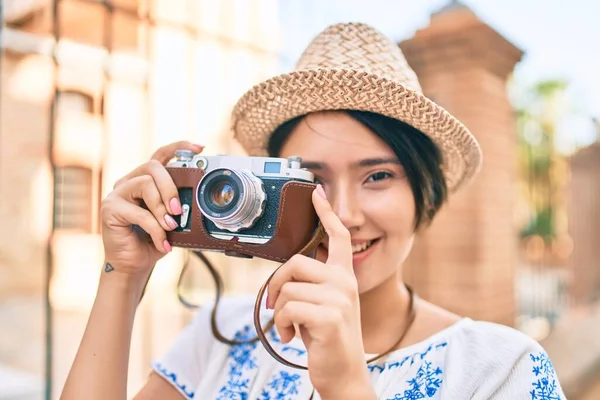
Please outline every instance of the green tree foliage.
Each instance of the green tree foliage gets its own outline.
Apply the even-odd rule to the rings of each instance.
[[[517,110],[518,132],[518,163],[519,173],[523,183],[523,194],[528,204],[531,216],[528,224],[521,230],[521,237],[527,237],[537,235],[543,238],[548,242],[556,237],[555,220],[558,195],[557,191],[561,186],[560,177],[556,175],[557,166],[564,162],[563,156],[557,152],[555,142],[558,126],[565,113],[565,94],[568,84],[563,80],[545,80],[532,85],[519,95]]]

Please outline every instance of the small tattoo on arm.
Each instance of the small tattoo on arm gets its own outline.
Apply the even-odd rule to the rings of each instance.
[[[109,273],[113,271],[114,271],[114,267],[109,263],[105,263],[104,271],[107,273]]]

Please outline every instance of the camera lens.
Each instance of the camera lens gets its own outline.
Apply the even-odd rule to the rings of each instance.
[[[219,208],[223,208],[230,204],[234,197],[235,193],[232,185],[225,181],[223,182],[219,182],[213,186],[210,190],[210,199],[212,204]]]
[[[231,171],[223,169],[214,171],[206,175],[201,182],[199,188],[200,192],[198,198],[201,211],[205,212],[211,219],[227,218],[240,202],[240,196],[244,193],[243,182],[238,176],[234,175]]]
[[[241,171],[224,168],[219,168],[211,171],[202,178],[197,189],[197,201],[201,213],[215,224],[218,228],[234,232],[251,227],[262,214],[266,197],[262,181],[249,171]]]

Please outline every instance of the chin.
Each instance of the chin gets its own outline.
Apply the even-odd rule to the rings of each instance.
[[[363,263],[359,268],[355,268],[354,271],[357,282],[359,295],[362,295],[371,291],[375,289],[388,279],[381,274],[385,271],[380,270],[377,266],[382,266],[375,259],[373,263]]]

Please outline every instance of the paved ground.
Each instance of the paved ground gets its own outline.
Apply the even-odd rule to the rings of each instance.
[[[555,366],[557,373],[566,392],[572,394],[569,399],[583,396],[587,399],[588,394],[580,391],[582,378],[587,381],[592,380],[599,382],[591,392],[600,391],[600,342],[599,338],[600,326],[600,304],[593,308],[587,308],[573,312],[556,326],[553,332],[542,344],[548,352]],[[590,399],[600,399],[600,393],[598,396]]]

